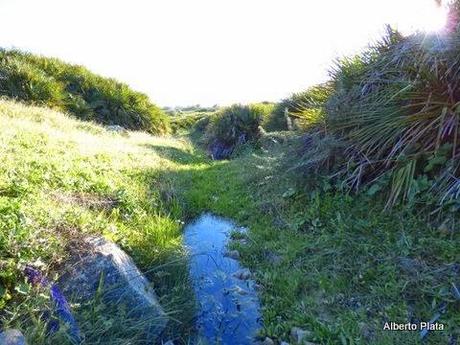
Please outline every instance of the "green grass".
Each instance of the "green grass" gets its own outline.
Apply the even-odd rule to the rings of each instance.
[[[459,249],[458,217],[441,220],[403,206],[383,213],[384,202],[380,198],[362,194],[352,196],[335,191],[323,180],[321,189],[308,189],[302,171],[290,169],[299,152],[299,138],[294,134],[277,134],[264,138],[259,149],[251,148],[231,161],[211,161],[185,138],[159,138],[144,133],[130,132],[126,135],[112,133],[97,125],[71,119],[60,113],[7,101],[0,101],[0,116],[3,126],[0,137],[0,264],[2,268],[0,276],[0,318],[3,326],[21,328],[32,344],[65,343],[65,332],[46,338],[40,315],[49,304],[47,296],[26,284],[18,267],[25,262],[42,263],[42,269],[52,277],[56,274],[55,267],[66,255],[66,244],[70,236],[99,233],[119,243],[148,275],[172,319],[167,336],[186,344],[192,331],[193,302],[181,240],[181,221],[185,222],[207,210],[234,219],[241,225],[249,227],[247,245],[232,244],[241,251],[243,263],[251,268],[260,287],[264,325],[260,336],[269,336],[278,341],[289,340],[289,331],[294,326],[311,330],[311,341],[321,344],[420,344],[418,333],[382,332],[383,322],[388,321],[429,320],[445,302],[447,311],[440,319],[448,331],[428,335],[428,344],[447,344],[449,336],[459,336],[459,303],[451,292],[453,284],[460,285],[458,279]],[[108,341],[114,344],[137,343],[136,326],[110,316],[105,306],[75,306],[88,345]]]
[[[249,227],[249,241],[247,246],[235,245],[242,253],[243,262],[256,272],[256,279],[262,287],[261,294],[265,327],[260,334],[279,340],[289,340],[290,328],[297,326],[312,331],[312,341],[323,344],[420,344],[418,333],[382,332],[384,322],[390,320],[406,322],[410,319],[427,321],[435,315],[443,301],[447,303],[447,311],[439,321],[446,324],[447,331],[430,335],[427,344],[447,343],[449,336],[459,336],[458,324],[460,320],[459,305],[452,292],[452,283],[459,284],[456,272],[460,258],[459,248],[458,217],[441,224],[408,208],[395,209],[382,214],[383,202],[365,195],[355,197],[335,192],[320,192],[306,188],[302,178],[296,177],[299,171],[290,171],[285,166],[295,154],[296,138],[272,146],[268,152],[254,151],[231,161],[194,164],[185,169],[166,171],[161,178],[171,181],[175,193],[175,200],[193,217],[206,210],[237,220],[239,224]]]
[[[269,132],[299,129],[306,130],[312,123],[316,123],[323,114],[322,109],[324,104],[330,95],[332,90],[329,83],[325,83],[313,86],[302,92],[293,93],[290,97],[286,98],[275,104],[265,118],[262,125]]]
[[[196,126],[197,122],[207,119],[215,113],[210,111],[208,112],[193,112],[183,113],[171,115],[171,121],[170,119],[172,133],[178,135],[183,135],[189,133]]]
[[[37,263],[51,279],[57,274],[56,267],[67,255],[66,244],[74,237],[91,234],[102,234],[120,244],[135,260],[142,270],[148,272],[163,305],[171,316],[171,329],[185,336],[189,331],[193,305],[181,241],[180,210],[173,207],[165,208],[162,201],[169,192],[169,187],[156,178],[159,171],[177,164],[157,154],[163,147],[193,153],[193,149],[187,141],[155,137],[139,132],[131,132],[127,135],[112,133],[97,125],[72,119],[60,113],[44,108],[30,107],[8,101],[0,101],[0,120],[2,124],[0,135],[0,236],[0,320],[3,327],[18,327],[24,331],[32,344],[61,343],[61,338],[43,337],[40,315],[49,303],[41,292],[25,284],[20,268],[24,263]],[[101,337],[113,344],[134,341],[133,333],[125,329],[124,336],[119,332],[120,324],[115,322],[103,329],[95,327],[83,317],[80,321],[89,343],[97,343],[94,339]]]
[[[248,105],[234,104],[230,106],[222,108],[210,117],[209,121],[206,125],[202,140],[212,154],[214,159],[221,159],[228,158],[235,155],[241,148],[255,142],[261,134],[260,126],[270,107],[270,105],[260,104],[252,104]]]

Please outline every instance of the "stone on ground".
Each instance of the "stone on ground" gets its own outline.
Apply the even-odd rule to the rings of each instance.
[[[249,269],[242,269],[240,270],[239,270],[233,274],[234,277],[240,280],[247,280],[251,278],[251,273]]]
[[[296,343],[299,344],[303,344],[305,343],[307,339],[311,337],[311,332],[306,330],[304,330],[298,327],[293,327],[291,330],[291,336]],[[309,343],[307,344],[311,344],[313,343]]]
[[[240,258],[240,253],[236,250],[228,250],[224,252],[224,257],[227,257],[235,260],[239,260]]]
[[[60,278],[58,284],[66,298],[71,302],[83,303],[94,300],[97,296],[101,296],[101,301],[115,317],[121,317],[121,322],[137,326],[148,344],[157,339],[167,323],[167,318],[157,299],[154,291],[147,279],[136,266],[131,258],[113,242],[108,241],[102,237],[90,237],[72,245],[70,258],[65,265],[64,272]]]
[[[261,345],[275,345],[275,343],[271,338],[267,337],[262,341]]]

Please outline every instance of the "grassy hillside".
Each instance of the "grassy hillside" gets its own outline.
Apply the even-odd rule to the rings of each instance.
[[[100,233],[119,243],[148,274],[172,319],[166,336],[186,345],[193,330],[193,302],[181,242],[181,224],[207,210],[228,217],[249,228],[246,244],[231,244],[240,251],[243,263],[252,269],[260,289],[264,326],[260,333],[277,341],[291,341],[289,334],[292,326],[309,330],[309,340],[321,344],[422,344],[419,332],[384,332],[384,322],[426,322],[436,316],[445,326],[445,332],[431,332],[424,344],[455,344],[460,337],[460,234],[458,230],[460,219],[460,93],[459,74],[460,30],[454,26],[443,36],[418,34],[406,37],[392,30],[378,43],[357,56],[338,61],[328,83],[307,90],[277,104],[235,105],[211,113],[172,118],[175,133],[190,133],[196,147],[184,137],[160,138],[141,132],[115,133],[93,123],[69,118],[63,113],[4,100],[0,102],[0,278],[0,321],[2,326],[23,329],[32,344],[66,343],[64,331],[47,340],[43,318],[50,302],[37,290],[25,283],[21,270],[23,264],[33,262],[51,277],[59,273],[57,267],[66,258],[68,240],[85,234]],[[83,119],[118,124],[155,133],[167,132],[168,124],[146,99],[121,84],[92,75],[83,68],[22,53],[0,51],[0,88],[6,96],[65,110]],[[88,305],[75,306],[88,345],[107,340],[114,344],[139,343],[135,327],[123,327],[123,320],[104,314],[104,307],[92,308]],[[213,153],[232,160],[210,161],[203,150]],[[266,133],[260,126],[277,131],[287,129],[295,118],[294,130]]]
[[[449,336],[458,336],[459,311],[452,288],[457,284],[460,240],[455,219],[446,222],[406,208],[398,208],[382,214],[384,203],[366,195],[354,197],[334,191],[325,183],[322,189],[309,189],[298,170],[291,170],[292,158],[299,154],[299,138],[294,134],[263,137],[260,149],[247,152],[230,161],[210,161],[183,139],[160,138],[130,131],[127,136],[109,132],[100,126],[71,119],[60,113],[2,100],[0,104],[0,119],[5,125],[0,134],[0,203],[1,321],[3,325],[17,327],[24,331],[32,344],[65,343],[64,333],[46,337],[41,314],[49,308],[49,301],[38,291],[26,284],[20,270],[21,264],[32,262],[39,265],[51,278],[57,273],[55,268],[66,255],[66,245],[71,238],[93,233],[101,233],[117,242],[132,255],[139,266],[148,271],[163,304],[173,318],[170,335],[180,344],[186,343],[192,327],[193,300],[182,256],[180,223],[205,211],[210,211],[229,217],[250,228],[247,245],[238,246],[245,264],[251,268],[260,286],[264,324],[261,335],[267,335],[278,341],[289,340],[290,329],[295,325],[311,331],[310,340],[322,344],[352,343],[357,344],[419,344],[419,333],[382,332],[384,321],[428,320],[440,310],[448,331],[429,335],[428,344],[447,343]],[[104,313],[103,306],[97,310],[75,305],[88,344],[96,344],[105,338],[116,344],[140,342],[135,329],[119,326],[124,322]]]
[[[54,343],[64,344],[63,334],[57,334],[52,337],[45,335],[43,316],[50,302],[42,292],[26,284],[20,266],[27,263],[35,263],[52,279],[59,273],[55,268],[66,258],[69,241],[85,234],[102,234],[116,241],[131,254],[142,269],[150,271],[149,278],[153,281],[162,303],[177,323],[171,325],[175,330],[182,329],[183,335],[188,332],[190,312],[192,302],[182,255],[179,209],[169,206],[166,210],[162,201],[170,193],[169,186],[156,178],[159,172],[167,167],[174,168],[178,165],[159,154],[165,150],[179,150],[193,154],[193,148],[185,141],[154,137],[140,132],[130,132],[126,135],[112,133],[100,126],[72,119],[61,113],[45,108],[32,107],[2,99],[0,103],[0,120],[2,127],[0,134],[0,285],[0,324],[4,327],[17,327],[25,332],[31,344]],[[95,344],[102,339],[111,340],[111,344],[123,344],[136,341],[136,330],[119,326],[127,320],[114,320],[101,309],[96,320],[91,319],[85,306],[75,307],[84,314],[79,318],[88,344]]]
[[[0,94],[12,98],[29,102],[35,104],[44,105],[66,111],[83,120],[91,120],[99,123],[111,125],[119,125],[129,129],[142,130],[155,134],[167,133],[169,129],[168,119],[162,110],[150,101],[146,95],[133,90],[127,85],[110,78],[105,78],[91,72],[84,67],[65,63],[57,59],[39,56],[19,51],[0,49]]]

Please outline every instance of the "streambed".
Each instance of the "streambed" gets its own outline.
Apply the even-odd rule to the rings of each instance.
[[[244,229],[237,228],[233,222],[210,214],[204,214],[184,228],[184,243],[190,254],[190,273],[198,303],[197,326],[199,343],[244,345],[243,344],[256,344],[255,337],[261,326],[260,306],[255,287],[255,282],[249,278],[248,271],[242,267],[236,258],[232,258],[227,255],[228,251],[227,246],[232,230],[244,231]]]

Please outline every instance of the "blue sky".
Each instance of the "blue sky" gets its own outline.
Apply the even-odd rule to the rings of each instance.
[[[356,52],[381,35],[385,23],[391,23],[407,33],[417,29],[435,30],[443,22],[442,12],[435,7],[434,0],[249,0],[81,0],[77,1],[59,0],[0,0],[0,46],[9,48],[14,47],[84,65],[98,73],[116,78],[149,95],[153,101],[163,106],[198,104],[205,105],[260,101],[274,101],[326,79],[328,69],[334,58]]]

